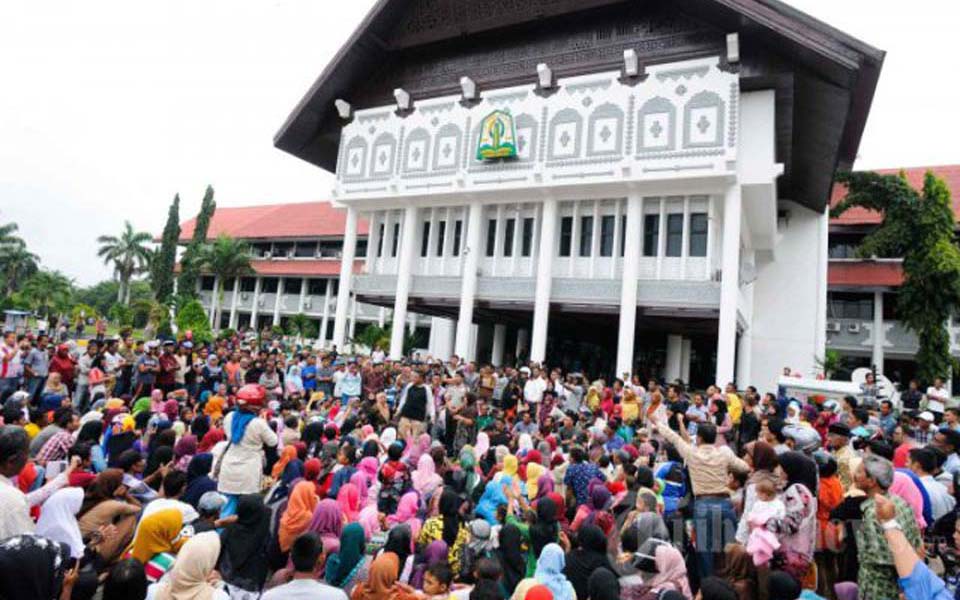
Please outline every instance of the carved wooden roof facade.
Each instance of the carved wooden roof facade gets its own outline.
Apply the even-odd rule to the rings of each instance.
[[[275,137],[275,146],[332,172],[336,166],[341,126],[332,100],[343,97],[357,109],[392,103],[392,89],[402,87],[416,101],[458,92],[460,76],[470,76],[482,90],[535,81],[537,63],[546,62],[560,77],[620,68],[624,49],[634,48],[645,65],[723,54],[726,33],[739,32],[741,49],[741,89],[776,89],[777,160],[786,166],[779,183],[779,195],[819,210],[828,203],[834,170],[852,166],[885,54],[776,0],[380,0],[312,86]]]

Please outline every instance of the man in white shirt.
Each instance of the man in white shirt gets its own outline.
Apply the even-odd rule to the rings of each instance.
[[[294,542],[290,551],[290,559],[295,570],[292,580],[288,583],[270,589],[261,596],[261,600],[348,600],[347,595],[342,589],[321,583],[316,578],[313,572],[322,553],[322,544],[315,533],[309,532],[298,537]]]
[[[19,380],[22,369],[21,356],[14,331],[6,331],[3,340],[0,344],[0,397],[8,390],[15,391],[19,384]]]
[[[539,368],[534,367],[531,376],[526,382],[523,389],[524,400],[530,405],[532,410],[535,410],[541,400],[544,392],[547,386],[543,374]]]
[[[29,513],[31,507],[41,504],[55,492],[66,485],[70,474],[76,469],[80,462],[78,455],[73,457],[69,466],[56,477],[41,488],[26,495],[12,481],[26,465],[29,453],[29,437],[23,428],[11,425],[0,427],[0,539],[5,539],[12,536],[33,533],[35,529],[35,524]]]
[[[929,387],[926,392],[927,400],[927,410],[933,413],[936,418],[936,422],[939,423],[944,413],[947,401],[950,399],[950,391],[946,388],[942,379],[938,377],[934,381],[934,385]]]
[[[937,462],[936,453],[931,448],[915,448],[909,451],[910,468],[920,479],[930,499],[932,515],[935,521],[953,511],[956,501],[947,488],[931,474],[937,469]]]

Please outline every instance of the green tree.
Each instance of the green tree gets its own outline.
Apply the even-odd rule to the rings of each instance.
[[[27,250],[26,245],[22,243],[18,244],[5,244],[0,241],[0,280],[3,286],[4,295],[10,296],[26,278],[38,271],[39,257]]]
[[[897,176],[861,172],[838,174],[837,181],[848,186],[848,195],[831,213],[836,217],[851,207],[857,206],[883,213],[883,222],[879,228],[864,238],[858,249],[859,256],[899,257],[903,259],[904,281],[897,295],[897,312],[903,323],[918,336],[919,347],[916,357],[919,378],[930,383],[935,377],[949,377],[952,363],[947,322],[960,308],[960,252],[954,243],[955,220],[949,190],[944,182],[930,172],[925,173],[923,187],[919,192],[911,187],[902,172]]]
[[[120,327],[128,326],[132,326],[134,313],[132,308],[128,306],[118,303],[116,303],[112,306],[111,306],[107,313],[108,318]]]
[[[146,270],[149,264],[151,256],[151,251],[147,244],[151,244],[152,238],[148,232],[135,232],[129,221],[125,221],[124,228],[119,237],[104,235],[97,238],[99,245],[98,256],[103,258],[106,265],[112,263],[120,284],[118,291],[117,301],[126,305],[130,302],[130,282],[133,276]]]
[[[221,234],[213,243],[204,245],[199,255],[199,260],[201,268],[217,276],[217,285],[214,291],[215,297],[215,303],[214,324],[219,325],[222,306],[222,298],[224,287],[224,282],[252,272],[250,264],[251,256],[251,247],[243,241]]]
[[[41,270],[33,274],[24,282],[22,293],[32,310],[50,320],[56,313],[65,311],[69,308],[73,290],[73,284],[71,280],[58,271]]]
[[[209,319],[201,304],[198,300],[191,300],[186,302],[176,315],[176,323],[180,334],[184,334],[187,331],[191,331],[194,340],[201,343],[207,343],[214,340],[214,336],[210,326]]]
[[[163,232],[160,247],[151,265],[151,278],[155,300],[159,302],[167,302],[173,293],[174,270],[176,261],[177,246],[181,230],[179,223],[179,196],[177,193],[168,210],[168,217]]]
[[[201,255],[205,244],[210,223],[216,208],[213,187],[208,185],[205,191],[200,210],[196,218],[192,238],[181,259],[181,271],[178,281],[178,295],[187,299],[196,297],[197,280],[203,267]]]

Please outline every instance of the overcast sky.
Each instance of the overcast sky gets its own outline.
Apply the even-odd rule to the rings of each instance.
[[[196,213],[206,184],[214,185],[219,207],[327,199],[333,180],[326,172],[273,148],[272,137],[292,108],[369,9],[374,0],[171,0],[148,2],[121,0],[54,1],[12,0],[0,4],[0,222],[17,221],[24,239],[46,267],[59,269],[85,286],[111,275],[95,257],[97,235],[118,232],[126,218],[137,228],[159,234],[172,196],[181,193],[181,220]],[[960,20],[960,2],[938,0],[912,0],[909,5],[871,0],[790,0],[793,5],[888,52],[861,148],[858,169],[960,163],[954,134],[957,130],[956,25]]]

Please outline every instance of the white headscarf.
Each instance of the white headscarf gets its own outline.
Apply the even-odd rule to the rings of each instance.
[[[76,517],[83,503],[84,495],[82,488],[76,487],[67,487],[56,492],[43,503],[40,516],[35,531],[37,535],[66,544],[70,547],[71,558],[82,558],[84,551],[84,545]]]
[[[387,450],[397,439],[397,433],[396,429],[392,427],[387,427],[389,428],[384,429],[380,437],[380,442],[383,447]]]

